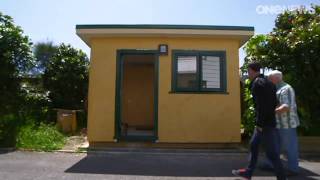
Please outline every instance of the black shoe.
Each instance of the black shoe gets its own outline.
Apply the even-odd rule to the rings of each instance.
[[[239,169],[237,170],[232,170],[232,174],[236,176],[238,176],[244,178],[246,180],[251,180],[251,176],[248,171],[247,169]]]

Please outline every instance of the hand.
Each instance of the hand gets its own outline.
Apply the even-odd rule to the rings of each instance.
[[[282,105],[276,108],[275,111],[278,115],[279,114],[287,112],[290,110],[288,105],[286,104],[282,104]]]
[[[257,131],[262,132],[264,130],[260,127],[258,126],[256,127]]]

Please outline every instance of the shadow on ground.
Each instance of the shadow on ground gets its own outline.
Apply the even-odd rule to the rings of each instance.
[[[14,148],[0,148],[0,154],[5,154],[14,152],[17,150]]]
[[[151,176],[164,176],[187,177],[230,177],[232,169],[243,167],[247,162],[245,154],[224,153],[200,154],[184,153],[186,154],[176,153],[106,153],[102,154],[92,153],[89,152],[87,156],[66,170],[67,173],[79,173],[102,174],[132,175]],[[319,177],[320,179],[320,175],[303,168],[302,167],[300,176],[291,179],[314,179],[308,176]],[[272,176],[273,174],[269,172],[256,171],[254,176]]]

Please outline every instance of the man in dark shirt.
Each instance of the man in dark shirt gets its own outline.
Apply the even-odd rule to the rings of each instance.
[[[256,127],[250,143],[250,161],[248,167],[244,169],[233,170],[232,173],[235,175],[242,177],[246,179],[251,179],[258,160],[259,146],[262,142],[265,146],[266,154],[272,163],[274,167],[276,175],[278,180],[282,180],[286,179],[283,168],[280,158],[280,147],[279,143],[280,137],[276,128],[275,110],[277,105],[276,88],[272,83],[259,72],[261,67],[259,63],[251,63],[248,67],[248,72],[251,82],[250,86],[255,108],[255,117]]]

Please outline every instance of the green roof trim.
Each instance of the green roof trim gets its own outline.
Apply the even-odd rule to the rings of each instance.
[[[76,29],[184,29],[203,30],[231,30],[250,31],[254,31],[254,27],[250,26],[228,26],[208,25],[170,25],[150,24],[95,24],[89,25],[76,25]]]

